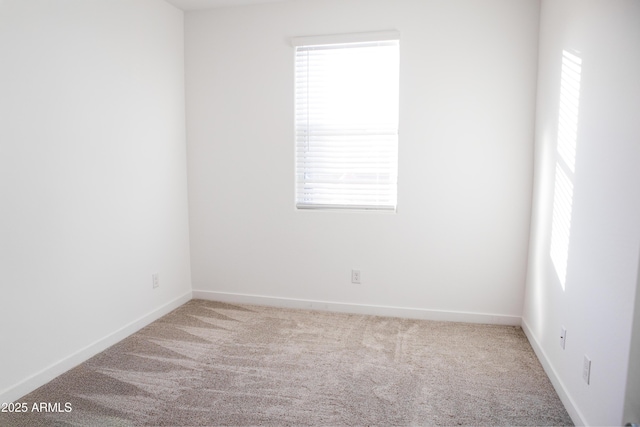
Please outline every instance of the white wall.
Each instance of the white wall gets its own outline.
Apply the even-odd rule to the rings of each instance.
[[[527,289],[523,317],[526,330],[576,422],[591,425],[623,425],[623,412],[635,294],[638,282],[638,266],[640,239],[640,124],[637,116],[640,104],[640,2],[633,0],[542,0],[541,12],[534,201]],[[563,51],[572,52],[582,60],[578,103],[576,150],[572,192],[566,281],[563,287],[550,256],[553,225],[555,167],[560,158],[557,151],[560,102]],[[586,353],[592,360],[591,384],[587,385],[582,378],[583,357]],[[565,351],[561,350],[558,339],[561,324],[568,329]]]
[[[519,324],[524,292],[530,211],[538,21],[538,1],[477,0],[312,0],[185,13],[188,161],[193,294],[220,298],[246,295],[361,305],[384,306],[490,315],[482,320],[499,322],[503,315]],[[372,31],[394,29],[401,31],[400,147],[398,213],[392,214],[296,211],[294,207],[293,52],[289,39],[295,36]],[[350,268],[361,268],[363,285],[350,284]]]
[[[190,297],[190,277],[186,178],[183,12],[159,0],[1,0],[0,11],[0,249],[0,401],[11,401],[125,335],[168,308]],[[160,273],[160,288],[152,290],[151,273]]]

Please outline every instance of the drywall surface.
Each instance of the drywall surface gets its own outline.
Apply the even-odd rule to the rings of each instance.
[[[184,93],[184,46],[183,13],[165,2],[150,0],[59,0],[4,0],[0,2],[0,118],[0,338],[0,393],[3,398],[16,397],[16,390],[25,391],[25,383],[75,354],[190,292]],[[151,274],[158,272],[161,286],[153,291]]]
[[[198,291],[336,303],[514,316],[521,316],[525,280],[532,181],[533,130],[538,24],[538,1],[486,0],[423,1],[419,0],[312,0],[185,12],[185,38],[190,231],[193,288]],[[290,37],[388,30],[400,30],[400,120],[398,213],[296,211],[294,204],[294,53]],[[351,284],[351,268],[361,269],[362,284]]]
[[[542,349],[547,360],[580,418],[574,421],[591,425],[622,425],[639,257],[640,235],[640,123],[637,116],[640,103],[640,2],[629,0],[596,1],[564,0],[544,0],[541,5],[536,135],[534,202],[532,218],[530,257],[523,320]],[[585,353],[592,360],[590,385],[583,380],[582,370]],[[561,325],[567,328],[566,347],[563,351],[559,343]]]

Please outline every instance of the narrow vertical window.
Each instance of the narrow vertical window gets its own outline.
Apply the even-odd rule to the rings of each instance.
[[[296,208],[330,208],[396,210],[397,201],[399,70],[399,37],[397,32],[294,38],[295,59]]]

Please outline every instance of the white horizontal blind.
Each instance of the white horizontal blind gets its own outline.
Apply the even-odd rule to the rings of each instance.
[[[377,41],[307,45],[296,42],[296,114],[295,119],[296,141],[296,207],[301,208],[396,209],[397,198],[399,63],[399,41],[385,39]]]

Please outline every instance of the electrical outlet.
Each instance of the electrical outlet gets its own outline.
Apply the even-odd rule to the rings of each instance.
[[[563,326],[561,327],[560,336],[560,345],[563,350],[565,349],[566,338],[566,334],[567,332],[565,327]]]
[[[159,287],[159,275],[158,273],[154,273],[153,275],[152,273],[152,285],[154,289]]]
[[[360,270],[358,270],[352,269],[351,275],[351,279],[352,283],[356,283],[357,284],[361,283],[361,275]]]
[[[585,353],[584,357],[583,366],[583,379],[589,386],[590,382],[590,379],[591,361],[587,355]]]

